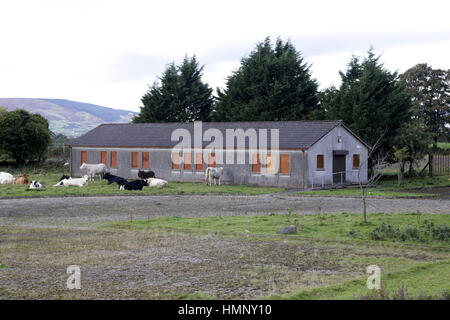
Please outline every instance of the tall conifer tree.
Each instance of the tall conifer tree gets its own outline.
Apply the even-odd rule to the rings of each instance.
[[[177,66],[173,63],[169,64],[159,80],[160,81],[153,84],[142,98],[143,106],[139,114],[132,120],[136,123],[149,122],[187,122],[196,120],[200,120],[204,121],[208,120],[213,104],[212,90],[207,84],[202,82],[202,75],[203,67],[200,67],[195,56],[191,58],[186,56],[181,65]]]
[[[311,118],[311,113],[317,106],[317,82],[311,78],[309,67],[304,61],[301,55],[289,41],[285,42],[278,38],[274,46],[272,46],[270,38],[266,38],[263,42],[259,43],[249,56],[242,59],[239,69],[229,76],[224,90],[218,89],[218,100],[212,116],[215,121],[258,121],[281,120],[299,120]]]

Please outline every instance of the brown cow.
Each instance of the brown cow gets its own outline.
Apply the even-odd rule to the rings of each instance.
[[[25,174],[22,175],[24,176],[17,178],[14,179],[14,184],[19,184],[28,185],[30,182],[27,175]]]

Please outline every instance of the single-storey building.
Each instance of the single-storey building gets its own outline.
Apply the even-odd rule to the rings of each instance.
[[[332,184],[367,182],[367,161],[369,145],[348,128],[341,120],[336,121],[280,121],[258,122],[208,122],[174,123],[102,124],[70,142],[70,171],[72,176],[82,176],[80,165],[85,162],[90,164],[104,163],[111,173],[128,179],[137,178],[138,170],[153,170],[156,176],[171,181],[204,181],[204,169],[208,166],[225,168],[222,178],[223,183],[275,186],[285,186],[303,188],[319,187]]]

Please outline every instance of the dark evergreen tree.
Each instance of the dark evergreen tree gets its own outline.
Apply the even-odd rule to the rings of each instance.
[[[384,68],[371,49],[362,61],[356,57],[352,57],[345,72],[340,72],[342,82],[339,89],[331,88],[321,94],[321,104],[329,119],[342,119],[353,130],[370,144],[372,144],[387,131],[382,140],[378,152],[385,153],[390,152],[394,143],[392,138],[396,136],[398,130],[405,122],[411,119],[410,115],[411,103],[410,96],[403,82],[399,80],[397,72],[392,73]]]
[[[143,106],[139,114],[132,120],[136,123],[149,122],[187,122],[197,120],[207,121],[209,118],[213,103],[212,89],[201,80],[203,68],[199,66],[195,56],[191,58],[186,56],[181,65],[177,66],[174,63],[170,63],[160,78],[160,82],[153,84],[142,98]]]
[[[432,138],[433,148],[429,150],[429,174],[433,176],[433,153],[437,148],[438,139],[443,138],[448,140],[450,135],[448,125],[450,122],[450,70],[433,69],[426,64],[418,64],[404,73],[402,77],[412,96],[413,110],[413,117],[425,123],[425,129]]]
[[[311,78],[309,67],[304,61],[301,55],[289,41],[283,43],[282,39],[277,39],[273,48],[269,37],[262,42],[258,44],[248,57],[242,59],[240,68],[227,78],[226,89],[222,90],[218,89],[218,97],[212,117],[215,121],[258,121],[281,120],[299,120],[312,118],[311,113],[317,106],[317,82]]]

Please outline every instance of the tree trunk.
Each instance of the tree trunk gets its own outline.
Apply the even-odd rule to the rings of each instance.
[[[367,221],[366,203],[365,191],[364,187],[362,190],[363,209],[363,214],[365,224]]]
[[[406,162],[405,160],[402,160],[400,164],[400,169],[398,175],[398,184],[399,186],[403,183],[404,179],[404,174]]]
[[[410,179],[413,175],[413,166],[414,162],[412,159],[409,163],[409,174],[408,172]]]
[[[434,173],[434,165],[433,167],[434,156],[433,151],[434,153],[437,149],[437,138],[435,138],[433,142],[433,147],[431,151],[430,153],[429,151],[429,176],[432,177],[433,177]]]
[[[431,151],[428,156],[429,156],[429,164],[428,162],[429,168],[429,176],[432,177],[433,175],[433,163],[434,159],[433,154]]]

